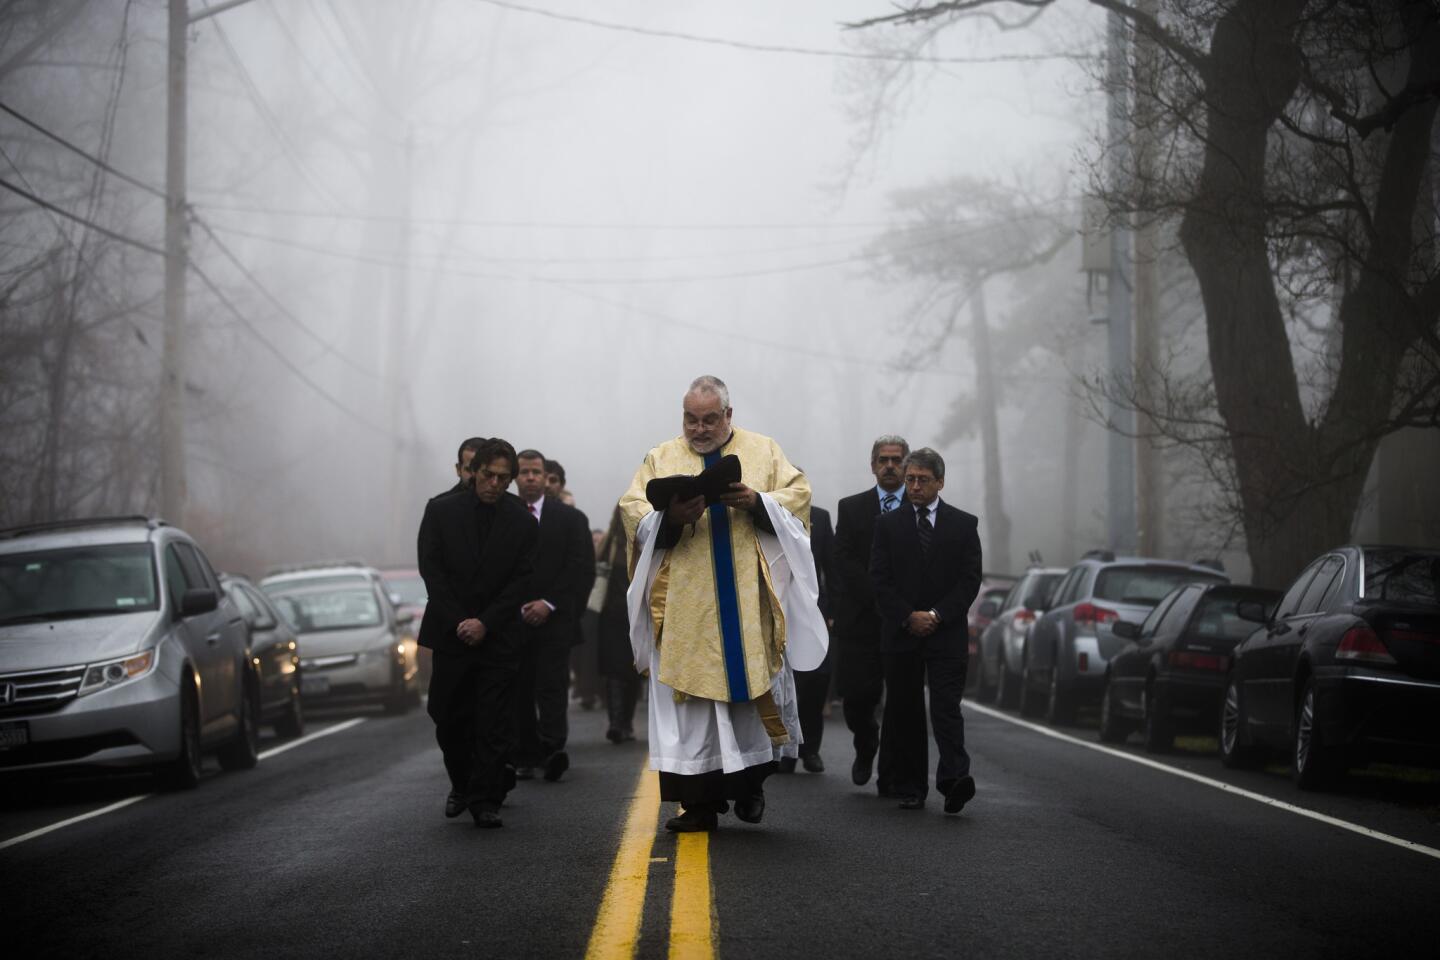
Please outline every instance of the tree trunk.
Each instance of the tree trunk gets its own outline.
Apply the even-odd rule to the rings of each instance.
[[[1008,572],[1011,568],[1010,545],[1010,521],[1005,513],[998,430],[997,400],[995,390],[989,332],[983,280],[976,285],[971,299],[974,355],[977,372],[976,396],[982,446],[985,516],[988,545],[988,568]]]

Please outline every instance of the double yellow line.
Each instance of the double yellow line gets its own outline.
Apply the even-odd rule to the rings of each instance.
[[[649,873],[653,862],[665,862],[663,858],[652,858],[660,802],[658,775],[643,768],[628,813],[620,845],[586,952],[586,960],[632,960],[640,934]],[[669,957],[673,960],[712,960],[715,952],[715,928],[708,851],[708,833],[677,834],[670,919]]]

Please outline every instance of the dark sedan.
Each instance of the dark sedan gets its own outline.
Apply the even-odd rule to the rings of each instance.
[[[1251,587],[1199,582],[1180,586],[1161,599],[1142,624],[1122,620],[1113,626],[1114,635],[1131,640],[1110,661],[1101,703],[1100,740],[1119,743],[1137,729],[1141,731],[1145,748],[1153,752],[1169,751],[1177,733],[1214,733],[1219,719],[1225,681],[1233,648],[1256,629],[1256,624],[1241,617],[1237,607],[1242,603],[1257,603],[1268,614],[1282,595],[1277,591]]]
[[[1257,763],[1269,747],[1289,752],[1293,777],[1300,787],[1312,790],[1329,784],[1353,763],[1374,758],[1433,763],[1440,758],[1440,555],[1440,550],[1350,545],[1333,550],[1310,563],[1286,592],[1272,617],[1254,605],[1242,605],[1239,612],[1264,624],[1237,647],[1226,688],[1220,733],[1222,759],[1229,767]]]
[[[288,738],[301,736],[305,732],[300,693],[300,662],[296,635],[263,593],[246,578],[224,573],[219,579],[227,594],[240,610],[249,630],[251,656],[259,677],[261,722],[274,725],[277,735]]]

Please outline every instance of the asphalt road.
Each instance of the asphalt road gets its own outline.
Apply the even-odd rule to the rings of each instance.
[[[643,742],[614,746],[604,740],[601,714],[572,709],[572,768],[561,783],[522,782],[503,809],[505,829],[487,832],[441,815],[446,786],[426,714],[311,717],[310,732],[327,734],[265,757],[254,771],[226,774],[213,767],[195,792],[155,794],[146,779],[0,782],[0,889],[5,890],[4,954],[25,957],[582,957],[608,955],[594,936],[602,902],[639,912],[635,957],[1053,957],[1434,956],[1440,920],[1431,904],[1440,872],[1440,782],[1363,776],[1337,795],[1301,794],[1278,771],[1230,774],[1210,755],[1182,753],[1162,758],[1165,770],[1134,762],[1141,750],[1097,751],[1090,728],[1065,728],[1060,738],[981,708],[966,709],[978,794],[960,817],[944,817],[935,794],[925,812],[904,811],[849,782],[849,740],[835,713],[823,749],[829,772],[772,777],[765,822],[750,826],[727,816],[712,837],[683,849],[657,825],[672,811],[645,804]],[[710,929],[680,937],[680,905],[709,893]],[[627,820],[641,825],[627,846],[638,864],[624,887],[612,882]],[[138,796],[144,798],[17,842],[23,836]],[[1245,794],[1177,774],[1177,770],[1231,784]],[[1266,796],[1304,809],[1262,803]]]

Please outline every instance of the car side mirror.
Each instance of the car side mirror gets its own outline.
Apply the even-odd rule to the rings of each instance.
[[[1241,619],[1258,624],[1266,624],[1269,620],[1264,603],[1259,601],[1242,601],[1237,604],[1236,613]]]
[[[1112,623],[1112,631],[1115,636],[1130,640],[1139,640],[1141,629],[1141,625],[1133,622],[1120,620]]]
[[[212,589],[204,587],[188,588],[182,596],[180,607],[180,616],[189,617],[211,612],[217,609],[219,600],[217,593]]]

